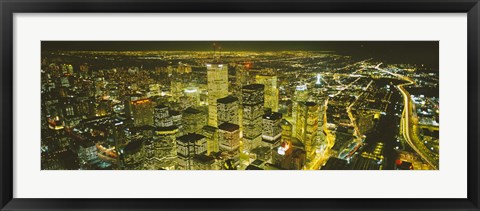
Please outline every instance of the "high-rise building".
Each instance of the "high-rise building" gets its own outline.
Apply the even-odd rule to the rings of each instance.
[[[193,133],[188,134],[184,135],[177,138],[177,169],[185,170],[189,170],[193,168],[193,162],[195,156],[207,153],[207,141],[205,136],[199,134]]]
[[[134,126],[138,126],[153,125],[154,123],[153,112],[153,107],[152,103],[150,99],[139,99],[141,100],[137,100],[131,101],[132,115]]]
[[[239,103],[238,98],[234,97],[230,95],[226,97],[218,99],[217,102],[217,117],[218,125],[222,124],[226,122],[233,124],[239,124]]]
[[[279,146],[281,140],[282,134],[282,129],[281,125],[282,119],[282,113],[272,112],[264,115],[263,116],[263,124],[262,137],[263,145],[267,146],[271,149],[270,150],[278,146]]]
[[[297,121],[296,128],[294,132],[299,141],[304,145],[306,153],[307,160],[310,160],[315,155],[315,151],[318,147],[317,133],[318,129],[318,121],[319,105],[313,102],[300,102],[298,105],[297,117]]]
[[[173,120],[169,112],[169,107],[164,105],[159,105],[154,108],[154,125],[157,127],[168,127],[173,125]]]
[[[217,162],[215,158],[213,156],[209,155],[201,154],[203,155],[196,155],[193,162],[194,164],[194,169],[197,170],[219,170],[221,169],[220,162]]]
[[[183,130],[182,119],[182,113],[176,110],[170,110],[169,113],[171,117],[173,125],[178,127],[180,132],[184,131]]]
[[[284,119],[283,118],[281,123],[282,131],[282,140],[283,142],[287,142],[291,141],[292,137],[293,129],[292,125],[288,120]]]
[[[167,127],[157,127],[155,130],[155,134],[153,140],[153,146],[155,149],[156,164],[159,168],[166,169],[174,169],[176,160],[176,138],[180,132],[177,127],[172,125]]]
[[[238,97],[241,97],[241,90],[244,85],[247,85],[251,83],[251,77],[249,77],[249,70],[251,66],[251,64],[249,63],[244,63],[246,64],[241,64],[236,66],[235,69],[235,82],[233,87],[230,87],[232,91],[233,94]]]
[[[244,142],[244,149],[253,149],[261,144],[262,126],[262,117],[264,113],[264,84],[250,84],[242,87],[242,126]]]
[[[257,75],[256,78],[256,83],[262,84],[265,86],[264,93],[265,91],[264,100],[264,106],[265,108],[269,108],[273,111],[276,112],[278,111],[279,101],[279,91],[277,87],[277,76],[273,75]]]
[[[219,144],[220,150],[224,151],[228,151],[232,152],[238,150],[240,146],[240,132],[239,127],[237,124],[233,124],[226,122],[221,124],[220,124],[218,128],[219,130]]]
[[[190,107],[183,111],[182,120],[183,129],[185,134],[192,133],[201,133],[203,126],[205,126],[207,122],[207,117],[200,110]]]
[[[183,89],[184,85],[182,81],[181,82],[179,78],[173,78],[171,82],[171,86],[170,87],[172,98],[176,101],[178,101],[181,96],[183,96]]]
[[[292,117],[293,121],[291,122],[293,127],[293,131],[296,131],[297,121],[297,116],[298,106],[300,102],[304,102],[308,100],[308,92],[306,84],[302,84],[297,86],[296,87],[293,98],[292,103]],[[296,135],[297,134],[293,133],[293,137],[296,137]]]
[[[202,128],[202,134],[206,137],[207,141],[207,154],[211,154],[213,152],[217,152],[219,151],[218,134],[218,128],[207,125]]]
[[[223,98],[228,95],[228,69],[227,65],[220,64],[216,63],[207,64],[207,75],[208,97],[208,125],[215,127],[218,125],[217,118],[217,99]]]
[[[196,107],[200,106],[200,93],[197,87],[188,87],[184,90],[184,94],[186,98],[187,103],[186,101],[185,103],[189,106],[187,107]]]

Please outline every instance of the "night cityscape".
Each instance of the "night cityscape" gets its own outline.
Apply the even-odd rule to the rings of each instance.
[[[41,70],[41,170],[439,170],[439,42],[433,41],[42,41]]]

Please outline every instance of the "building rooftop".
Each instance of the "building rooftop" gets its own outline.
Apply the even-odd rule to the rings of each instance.
[[[308,101],[303,103],[307,106],[314,106],[318,105],[314,102]]]
[[[246,169],[247,170],[265,170],[261,168],[253,165],[248,165]]]
[[[233,132],[237,130],[239,130],[239,125],[235,124],[230,124],[232,123],[225,122],[218,126],[219,129],[226,131]]]
[[[164,109],[169,107],[163,104],[162,104],[160,105],[155,106],[155,109]]]
[[[135,139],[133,140],[132,140],[126,145],[124,149],[123,149],[125,154],[133,154],[139,151],[141,148],[143,144],[143,139]]]
[[[183,111],[184,113],[189,114],[196,114],[201,113],[201,111],[197,109],[190,107],[189,107]]]
[[[282,119],[282,114],[277,112],[272,112],[270,113],[265,113],[267,114],[263,115],[263,119],[275,120]]]
[[[200,134],[194,133],[190,133],[188,134],[184,135],[177,138],[178,141],[186,143],[189,142],[194,142],[202,139],[206,137]]]
[[[178,127],[174,125],[170,126],[164,127],[156,127],[155,131],[172,131],[178,129]]]
[[[238,98],[230,95],[229,96],[222,98],[217,99],[217,103],[228,104],[228,103],[232,103],[238,101]]]
[[[203,164],[213,164],[215,162],[215,158],[214,160],[213,156],[208,156],[204,154],[199,154],[201,155],[195,155],[194,158],[195,162],[197,162]]]
[[[218,130],[218,128],[208,125],[205,125],[202,129],[202,130],[212,132],[214,132]]]
[[[246,85],[242,87],[242,89],[253,90],[262,90],[264,89],[264,85],[262,84],[249,84],[251,85]]]
[[[181,112],[176,110],[170,110],[169,113],[171,116],[176,116],[181,115]]]

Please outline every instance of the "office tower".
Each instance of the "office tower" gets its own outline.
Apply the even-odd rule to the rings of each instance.
[[[298,107],[300,102],[304,102],[308,100],[308,92],[306,84],[302,84],[304,85],[298,85],[295,90],[292,102],[292,117],[293,121],[291,122],[293,127],[293,131],[296,131],[297,121],[297,116]],[[297,134],[293,133],[293,137],[296,137],[296,135]]]
[[[226,122],[233,124],[239,124],[239,103],[238,98],[237,98],[230,95],[229,96],[222,98],[218,99],[217,102],[217,117],[218,125],[222,124]]]
[[[154,108],[154,125],[157,127],[168,127],[173,125],[173,120],[171,116],[170,117],[169,107],[168,107],[164,105],[159,105]]]
[[[320,147],[319,153],[324,153],[328,145],[324,130],[324,124],[326,116],[325,115],[325,99],[323,98],[318,98],[317,101],[319,106],[318,119],[318,131],[317,136],[318,144]]]
[[[129,95],[125,97],[124,102],[124,110],[126,117],[130,119],[133,118],[133,101],[135,101],[143,98],[143,96],[134,94],[136,95]],[[96,100],[92,97],[93,98],[83,98],[82,101],[83,109],[81,109],[87,111],[85,110],[85,106],[90,107],[95,107],[94,104]],[[93,114],[94,116],[95,114],[95,110]]]
[[[232,90],[232,92],[235,96],[240,97],[241,95],[241,88],[245,85],[251,84],[250,83],[251,77],[249,77],[249,69],[251,65],[248,63],[246,64],[239,65],[235,67],[235,85]]]
[[[243,142],[244,148],[249,150],[255,148],[260,145],[261,141],[262,127],[262,122],[264,99],[264,84],[251,84],[242,87],[242,123],[243,137],[245,141]]]
[[[223,98],[228,95],[228,68],[226,65],[215,63],[207,64],[207,76],[208,98],[208,125],[215,127],[218,125],[217,118],[217,99]]]
[[[240,145],[240,132],[239,127],[237,124],[233,124],[226,122],[221,124],[220,124],[218,128],[219,134],[219,146],[221,151],[228,151],[232,152],[237,151]]]
[[[291,123],[287,120],[286,119],[282,119],[281,123],[282,131],[282,142],[287,142],[291,141],[293,132],[293,127]]]
[[[121,168],[131,170],[138,170],[143,169],[143,166],[145,159],[144,140],[140,138],[135,138],[130,141],[124,148],[120,150],[120,155],[121,165],[120,163]]]
[[[138,99],[140,100],[131,101],[132,115],[134,126],[138,126],[153,125],[154,123],[153,113],[154,113],[153,107],[152,103],[150,99]]]
[[[175,100],[173,101],[178,101],[183,94],[183,86],[184,86],[183,82],[181,82],[179,78],[176,78],[174,76],[171,82],[171,87],[170,87],[172,98]]]
[[[219,170],[221,169],[220,162],[217,162],[213,156],[209,155],[201,154],[202,155],[198,155],[194,156],[193,160],[194,168],[192,169],[199,170]]]
[[[188,102],[185,102],[188,106],[185,107],[196,107],[200,106],[200,93],[197,87],[188,87],[184,90],[184,94],[186,98],[186,101]]]
[[[83,169],[87,169],[88,165],[98,158],[98,154],[97,147],[94,141],[88,138],[82,141],[77,141],[78,147],[78,158],[80,166]]]
[[[166,169],[175,169],[176,155],[176,138],[179,133],[178,127],[173,125],[166,127],[157,127],[155,130],[155,134],[153,140],[153,145],[155,152],[155,156],[153,156],[157,158],[156,164],[159,168]]]
[[[318,121],[319,105],[313,102],[300,102],[298,105],[297,117],[297,121],[296,128],[294,132],[299,141],[304,145],[306,153],[307,160],[311,160],[315,154],[315,151],[318,147],[317,135],[318,125]]]
[[[264,115],[263,116],[263,124],[262,137],[263,145],[267,146],[271,149],[270,150],[278,146],[279,146],[281,140],[282,134],[282,129],[281,125],[282,121],[282,113],[273,112],[272,113],[268,113]]]
[[[206,137],[207,141],[207,154],[209,154],[220,151],[219,150],[218,135],[218,128],[207,125],[202,128],[202,135],[204,135]]]
[[[189,170],[193,168],[193,161],[195,156],[207,153],[207,141],[205,136],[199,134],[193,133],[188,134],[184,135],[177,138],[177,169],[184,170]]]
[[[182,120],[183,130],[185,134],[192,133],[201,133],[203,126],[205,126],[207,122],[207,117],[200,110],[190,107],[183,111]]]
[[[181,133],[183,131],[182,118],[182,113],[176,110],[169,110],[169,114],[170,114],[172,121],[172,123],[175,127],[176,125]]]
[[[270,108],[273,112],[277,112],[278,110],[279,98],[279,91],[277,87],[277,76],[271,75],[257,75],[256,78],[256,83],[265,85],[264,93],[265,91],[264,100],[264,107],[266,108]]]

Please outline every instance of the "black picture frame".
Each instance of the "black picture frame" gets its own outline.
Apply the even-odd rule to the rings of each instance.
[[[1,71],[0,100],[1,98],[0,113],[1,124],[0,131],[0,154],[1,158],[0,173],[0,207],[4,210],[51,210],[55,209],[100,210],[117,210],[121,209],[144,210],[281,210],[376,210],[479,210],[479,163],[478,124],[479,114],[478,110],[479,92],[479,20],[480,6],[477,0],[316,0],[202,0],[83,0],[0,0],[1,14],[1,55],[0,59]],[[217,13],[241,13],[254,12],[277,13],[282,12],[293,13],[416,13],[467,13],[468,23],[468,167],[468,197],[464,199],[318,199],[132,199],[26,199],[13,198],[13,164],[12,147],[14,139],[13,128],[13,112],[15,108],[13,104],[13,13],[126,13],[202,13],[206,12]]]

